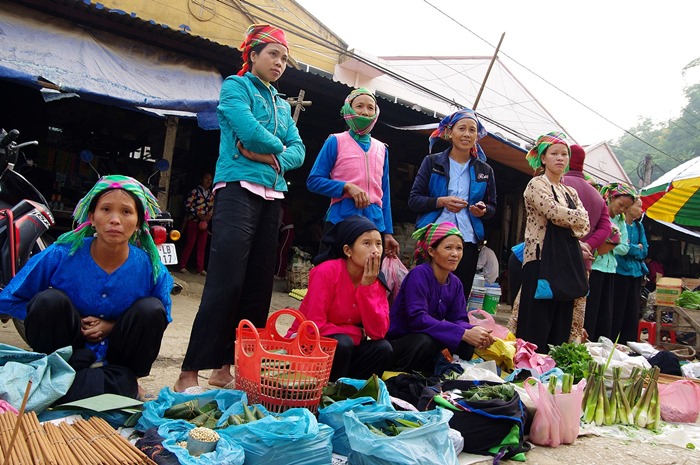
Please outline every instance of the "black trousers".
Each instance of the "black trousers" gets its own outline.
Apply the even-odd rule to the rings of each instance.
[[[587,298],[584,322],[584,327],[588,334],[591,341],[597,342],[600,336],[606,337],[614,341],[618,333],[612,334],[612,328],[614,297],[614,273],[605,273],[596,270],[592,270],[589,276],[590,293]]]
[[[512,306],[516,296],[521,287],[522,279],[522,263],[515,254],[516,253],[511,252],[508,263],[508,294],[507,298],[508,304]]]
[[[629,341],[637,342],[638,332],[638,327],[640,316],[640,301],[642,282],[642,277],[636,277],[614,274],[614,281],[613,305],[612,318],[612,328],[611,333],[614,339],[619,334],[619,342],[625,344]]]
[[[339,378],[344,377],[365,380],[376,374],[381,377],[390,362],[392,358],[392,346],[386,339],[372,340],[362,340],[359,345],[355,346],[351,337],[345,334],[336,334],[327,336],[338,341],[333,361],[330,377],[330,381],[335,381]]]
[[[215,196],[208,272],[199,309],[194,321],[186,354],[182,366],[183,371],[217,369],[234,362],[234,345],[236,328],[241,320],[247,319],[257,328],[264,327],[267,319],[272,293],[279,225],[281,200],[266,200],[241,187],[239,182],[232,182],[217,190]]]
[[[569,340],[573,316],[573,300],[566,302],[534,298],[538,280],[540,264],[540,260],[533,260],[524,265],[522,271],[522,281],[519,312],[516,333],[517,337],[536,344],[540,353],[548,353],[548,344],[559,345]]]
[[[167,323],[165,310],[161,301],[154,297],[139,299],[117,319],[109,336],[109,343],[106,356],[107,366],[92,368],[91,364],[95,361],[95,354],[85,347],[85,342],[81,334],[81,317],[68,296],[62,291],[55,289],[48,289],[37,294],[27,305],[27,316],[25,320],[25,331],[28,342],[34,351],[42,353],[51,353],[60,348],[68,346],[73,346],[73,355],[68,363],[76,370],[76,377],[70,390],[59,402],[65,402],[106,393],[136,397],[138,388],[137,379],[148,375],[160,349],[162,339]]]
[[[463,256],[459,263],[455,273],[462,283],[463,284],[465,299],[468,300],[473,284],[473,280],[476,273],[476,269],[479,253],[477,244],[468,242],[464,242],[463,247]]]
[[[438,355],[445,347],[429,335],[422,333],[413,333],[391,341],[393,349],[393,360],[390,366],[390,370],[410,372],[417,371],[432,374],[434,373]],[[472,358],[474,351],[474,347],[462,341],[454,352],[462,359],[467,361]]]

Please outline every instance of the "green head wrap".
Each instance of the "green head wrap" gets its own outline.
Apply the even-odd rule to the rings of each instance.
[[[110,175],[101,177],[97,182],[77,204],[73,214],[74,224],[78,225],[73,230],[63,234],[56,240],[56,244],[66,244],[71,245],[71,254],[75,253],[84,243],[84,239],[94,233],[89,219],[90,207],[93,200],[108,190],[121,189],[133,194],[140,202],[144,215],[143,221],[136,233],[131,237],[129,242],[144,250],[149,256],[153,265],[154,277],[156,281],[160,270],[160,257],[149,231],[148,220],[155,218],[161,212],[157,200],[145,186],[138,181],[130,177],[121,175]]]

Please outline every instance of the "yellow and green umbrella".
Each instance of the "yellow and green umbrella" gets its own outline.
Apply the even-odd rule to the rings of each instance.
[[[700,228],[700,157],[697,157],[680,165],[662,176],[648,186],[642,189],[641,194],[642,203],[647,216],[653,219],[688,227]]]

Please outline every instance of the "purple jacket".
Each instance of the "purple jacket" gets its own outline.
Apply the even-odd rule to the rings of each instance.
[[[587,211],[589,216],[590,228],[589,233],[580,239],[587,244],[594,250],[604,243],[611,233],[611,224],[606,204],[599,192],[585,180],[583,173],[579,171],[568,171],[563,178],[563,183],[575,189],[584,207]]]
[[[424,263],[412,269],[404,279],[396,299],[393,304],[390,311],[390,327],[385,339],[396,339],[409,334],[418,333],[426,333],[452,351],[456,349],[462,339],[465,330],[473,327],[468,322],[468,317],[462,283],[454,274],[450,273],[448,280],[444,285],[439,283],[434,274],[430,263]]]

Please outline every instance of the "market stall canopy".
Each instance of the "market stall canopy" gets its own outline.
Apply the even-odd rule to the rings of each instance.
[[[674,224],[682,227],[694,229],[700,228],[700,157],[696,157],[680,165],[662,176],[648,186],[644,187],[641,192],[643,207],[648,217],[656,220]]]
[[[221,75],[213,65],[172,52],[102,31],[84,28],[67,21],[41,13],[24,14],[17,6],[4,3],[0,5],[0,78],[43,89],[46,101],[57,98],[77,96],[86,100],[158,114],[197,117],[200,127],[207,129],[217,129],[216,111],[222,80]]]

